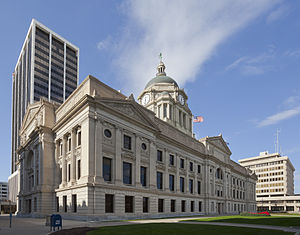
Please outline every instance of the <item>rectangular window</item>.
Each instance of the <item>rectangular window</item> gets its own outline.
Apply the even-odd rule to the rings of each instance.
[[[187,114],[183,113],[183,127],[186,128],[186,115]]]
[[[169,178],[169,187],[170,191],[174,191],[174,175],[171,175],[170,173]]]
[[[157,189],[162,189],[163,187],[163,173],[159,172],[157,172]]]
[[[180,161],[180,168],[182,168],[183,170],[184,166],[184,159],[181,158]]]
[[[167,104],[163,104],[163,116],[164,118],[167,117]]]
[[[70,181],[71,175],[71,166],[72,165],[68,164],[68,181]]]
[[[105,181],[110,181],[112,180],[111,175],[111,170],[112,160],[108,158],[104,157],[103,158],[103,177]]]
[[[181,212],[185,212],[185,205],[186,201],[184,200],[182,200],[181,203]]]
[[[158,199],[158,212],[161,212],[159,213],[164,212],[164,199]]]
[[[63,144],[64,143],[60,142],[60,156],[64,155],[63,154]]]
[[[189,181],[189,189],[190,193],[193,193],[193,181],[191,178]]]
[[[184,192],[184,178],[182,177],[180,177],[180,191],[183,192]]]
[[[174,166],[174,155],[170,154],[169,157],[169,164],[172,166]]]
[[[194,201],[191,201],[191,209],[190,207],[191,212],[194,212]]]
[[[201,181],[198,181],[197,184],[197,190],[198,194],[201,194]]]
[[[34,212],[38,211],[37,210],[37,199],[38,198],[34,197]]]
[[[198,174],[202,173],[201,172],[201,165],[198,165]]]
[[[162,160],[162,151],[161,150],[157,150],[157,161],[158,161],[162,162],[163,158]]]
[[[179,110],[179,125],[182,126],[182,111]]]
[[[114,211],[114,195],[110,194],[105,194],[105,213],[113,213]]]
[[[77,146],[80,146],[81,144],[81,131],[78,131],[77,136]]]
[[[59,212],[59,197],[56,197],[56,212]]]
[[[81,160],[78,160],[77,163],[77,174],[79,180],[81,176]]]
[[[161,105],[159,105],[157,109],[158,118],[161,118]]]
[[[76,213],[77,211],[77,196],[78,195],[74,194],[72,196],[72,212]]]
[[[176,212],[176,206],[175,208],[176,202],[176,200],[171,200],[171,212]]]
[[[190,171],[193,171],[193,162],[190,162]]]
[[[148,213],[149,211],[149,198],[147,197],[143,197],[143,213]]]
[[[67,212],[67,196],[63,196],[63,204],[64,212]]]
[[[199,201],[199,212],[203,211],[202,210],[202,203],[203,202]]]
[[[192,120],[193,119],[189,118],[189,130],[192,131]]]
[[[131,150],[131,137],[126,135],[124,135],[124,148],[130,150]]]
[[[133,213],[133,203],[134,197],[132,196],[125,196],[125,213]]]
[[[146,174],[147,170],[146,172],[146,167],[141,167],[140,178],[141,176],[141,184],[142,186],[146,186]]]
[[[172,106],[173,105],[169,104],[169,118],[171,121],[173,117],[172,116]]]
[[[132,184],[132,165],[131,163],[123,162],[123,183],[126,184]]]
[[[69,136],[68,141],[68,151],[71,151],[71,138]]]

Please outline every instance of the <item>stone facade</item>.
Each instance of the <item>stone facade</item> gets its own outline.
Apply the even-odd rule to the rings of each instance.
[[[132,96],[127,97],[89,75],[61,106],[43,99],[28,107],[20,133],[22,143],[18,151],[19,155],[18,166],[20,177],[20,193],[18,197],[18,214],[43,215],[53,213],[59,213],[66,217],[105,219],[157,217],[180,215],[235,213],[256,210],[255,195],[256,176],[230,159],[231,152],[221,136],[209,137],[197,140],[184,129],[156,117],[155,113],[137,103]]]

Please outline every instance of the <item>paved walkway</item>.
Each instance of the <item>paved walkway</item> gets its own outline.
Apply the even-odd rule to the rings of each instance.
[[[146,220],[124,221],[107,222],[91,221],[87,222],[85,221],[63,220],[63,229],[66,229],[80,227],[92,227],[113,226],[134,224],[157,223],[176,223],[203,224],[215,225],[228,226],[240,227],[255,228],[268,229],[279,230],[288,232],[292,232],[298,235],[300,235],[300,228],[296,228],[276,226],[259,225],[249,224],[235,224],[231,223],[211,222],[202,222],[184,221],[182,220],[199,219],[208,218],[206,217],[190,217],[184,218],[179,218],[152,219]],[[44,235],[50,233],[49,228],[45,226],[45,219],[31,218],[22,218],[13,216],[12,223],[12,228],[9,228],[9,216],[5,215],[0,215],[0,234],[23,235]]]

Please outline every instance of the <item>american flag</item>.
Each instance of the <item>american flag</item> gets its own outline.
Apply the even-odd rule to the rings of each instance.
[[[194,116],[193,122],[196,123],[203,122],[204,121],[203,116]]]

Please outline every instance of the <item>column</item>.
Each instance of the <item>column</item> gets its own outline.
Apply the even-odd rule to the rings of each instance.
[[[163,159],[165,164],[165,168],[163,182],[164,180],[164,185],[163,187],[165,191],[169,191],[169,181],[168,166],[168,152],[165,148],[164,153],[164,159]]]
[[[76,163],[75,150],[77,141],[76,140],[77,129],[73,128],[71,134],[71,180],[70,178],[71,184],[74,184],[76,181]]]
[[[140,172],[141,164],[141,138],[138,136],[136,136],[136,142],[135,140],[136,146],[135,152],[136,160],[136,165],[135,170],[136,168],[135,177],[135,183],[137,187],[141,187],[140,178],[140,174],[141,170]]]
[[[103,126],[102,122],[98,119],[96,121],[96,125],[95,132],[96,130],[95,137],[95,176],[96,182],[103,182],[103,162],[102,164],[103,158],[102,153],[103,135]]]
[[[121,185],[122,181],[122,160],[121,156],[122,140],[122,136],[121,129],[117,127],[116,129],[116,133],[115,154],[115,165],[114,163],[115,168],[114,173],[115,171],[115,184],[117,185]]]
[[[67,140],[66,136],[64,136],[63,139],[62,156],[62,186],[64,187],[66,185],[67,179],[67,171],[66,156]]]
[[[149,185],[150,189],[156,189],[156,156],[157,158],[156,151],[157,151],[154,142],[150,141],[150,156],[149,173]]]
[[[180,191],[180,173],[179,175],[180,167],[179,169],[180,165],[180,158],[176,153],[175,157],[176,171],[176,175],[175,179],[176,177],[175,181],[176,179],[175,183],[176,181],[175,186],[176,184],[175,189],[175,190],[178,194]]]
[[[33,180],[33,185],[35,189],[36,185],[36,171],[37,173],[36,164],[36,150],[34,147],[33,152],[33,159],[34,165],[33,163],[34,168],[33,171],[33,175],[34,179]]]

